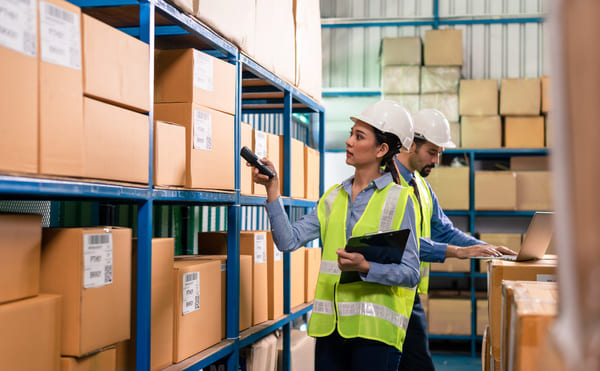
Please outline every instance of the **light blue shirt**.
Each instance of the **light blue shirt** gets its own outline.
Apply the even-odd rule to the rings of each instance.
[[[446,256],[446,252],[448,244],[459,246],[469,246],[486,243],[466,234],[460,230],[454,227],[453,223],[445,214],[439,204],[437,197],[428,182],[426,182],[430,190],[433,202],[433,212],[431,222],[431,239],[420,237],[420,260],[426,262],[443,262]],[[401,175],[407,182],[410,182],[414,176],[396,157],[395,160]]]
[[[370,269],[367,275],[361,275],[364,281],[394,286],[414,287],[420,282],[419,267],[419,259],[415,225],[414,206],[411,198],[408,198],[403,219],[401,223],[400,229],[410,229],[411,231],[402,259],[401,264],[382,264],[370,262]],[[273,234],[273,238],[279,250],[284,251],[292,251],[304,245],[308,242],[320,237],[320,226],[317,215],[316,208],[291,225],[285,211],[281,198],[265,204],[269,217]],[[384,188],[393,181],[391,174],[388,172],[374,180],[356,196],[352,203],[352,187],[354,176],[347,179],[342,183],[343,189],[349,194],[346,222],[346,241],[351,235],[352,229],[362,215],[375,190]]]

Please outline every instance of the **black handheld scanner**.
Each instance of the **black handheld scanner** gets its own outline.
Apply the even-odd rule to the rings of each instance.
[[[250,164],[258,169],[260,173],[269,177],[269,179],[274,178],[275,174],[272,170],[261,162],[255,153],[254,153],[247,147],[245,146],[241,148],[240,155]]]

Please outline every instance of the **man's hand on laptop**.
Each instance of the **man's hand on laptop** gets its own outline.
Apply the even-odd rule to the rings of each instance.
[[[503,246],[499,246],[490,244],[479,244],[475,245],[463,247],[451,245],[448,245],[446,257],[453,257],[457,258],[462,259],[473,257],[498,257],[504,255],[517,255],[517,253]]]

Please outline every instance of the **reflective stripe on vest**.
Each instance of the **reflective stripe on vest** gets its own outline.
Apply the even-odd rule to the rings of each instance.
[[[322,260],[308,332],[310,336],[320,337],[330,335],[337,328],[341,336],[348,338],[359,337],[383,342],[401,349],[406,333],[406,328],[414,300],[415,288],[396,287],[361,281],[339,285],[339,272],[336,250],[345,246],[346,240],[346,223],[349,196],[341,186],[336,186],[327,191],[317,206],[317,213],[321,228],[321,237],[324,245]],[[386,187],[375,191],[359,220],[353,228],[352,236],[378,231],[398,229],[403,220],[406,202],[411,190],[392,183]]]
[[[415,172],[415,178],[421,201],[421,207],[423,220],[421,233],[422,237],[428,238],[431,237],[431,221],[433,214],[433,201],[429,186],[423,177],[417,172]],[[418,293],[422,294],[426,294],[428,293],[430,270],[430,262],[421,262],[421,280],[418,286]]]

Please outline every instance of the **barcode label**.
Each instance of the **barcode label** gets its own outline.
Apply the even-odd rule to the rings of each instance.
[[[266,233],[256,233],[254,236],[254,264],[266,263]]]
[[[227,265],[225,264],[221,264],[221,271],[226,271],[227,269]]]
[[[0,46],[13,50],[31,57],[37,57],[37,0],[19,0],[17,1],[4,1],[0,2]]]
[[[212,122],[210,114],[199,110],[194,110],[194,124],[193,131],[194,145],[194,149],[210,151],[212,150]]]
[[[101,287],[113,283],[113,248],[112,233],[104,233],[100,234],[87,234],[83,235],[83,248],[84,270],[84,288]]]
[[[557,282],[556,275],[552,274],[537,274],[536,277],[536,281],[543,282]]]
[[[194,50],[193,53],[193,81],[194,87],[208,91],[213,91],[213,59],[208,55],[204,53]]]
[[[254,152],[258,157],[260,159],[267,157],[267,136],[265,132],[260,131],[256,130],[254,138],[255,140]]]
[[[40,1],[40,25],[41,57],[44,62],[52,63],[66,67],[79,70],[81,69],[81,49],[80,18],[78,14],[68,10],[46,2]]]
[[[276,244],[274,243],[273,242],[274,247],[273,252],[274,261],[281,261],[283,258],[283,253],[278,249]]]
[[[195,311],[199,309],[199,301],[200,287],[199,272],[189,272],[183,274],[182,291],[182,314],[185,315]]]

